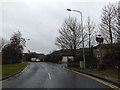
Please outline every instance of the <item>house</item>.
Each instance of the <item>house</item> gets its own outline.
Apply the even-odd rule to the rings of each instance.
[[[75,58],[71,55],[72,56],[68,55],[64,55],[63,57],[62,55],[62,62],[67,63],[69,59],[70,60],[73,61],[74,59]]]
[[[52,54],[54,53],[55,55],[55,53],[63,56],[67,55],[65,56],[70,55],[70,56],[73,55],[70,49],[60,49],[62,50],[54,51]],[[83,49],[81,48],[76,50],[76,55],[82,55],[83,53]],[[85,55],[87,55],[89,51],[89,48],[85,48],[84,51],[85,49]]]
[[[63,50],[53,51],[55,52],[51,53],[52,56],[52,54],[61,56],[62,58],[62,62],[68,62],[68,60],[74,61],[72,60],[74,60],[73,55],[73,54],[70,49],[61,49]],[[76,56],[84,55],[83,54],[83,49],[81,48],[79,49],[77,49],[76,52]],[[85,54],[86,56],[89,52],[89,48],[85,48]]]
[[[94,58],[95,56],[98,60],[100,57],[103,57],[109,53],[113,51],[111,50],[117,50],[115,49],[120,48],[120,43],[115,43],[111,45],[109,44],[104,44],[98,45],[94,47],[93,48],[93,52]]]

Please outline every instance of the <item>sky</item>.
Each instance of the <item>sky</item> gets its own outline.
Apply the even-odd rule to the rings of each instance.
[[[56,37],[60,36],[59,35],[58,29],[60,28],[64,21],[64,19],[68,18],[69,16],[74,17],[76,17],[79,22],[80,18],[80,14],[75,12],[69,12],[65,9],[69,8],[72,9],[79,10],[82,12],[83,16],[83,24],[85,24],[87,20],[88,15],[91,19],[96,25],[96,30],[98,30],[98,28],[97,28],[100,22],[100,18],[102,13],[102,8],[106,5],[110,3],[114,3],[119,1],[117,0],[94,0],[90,1],[86,0],[63,0],[57,1],[59,0],[50,0],[40,1],[34,0],[36,1],[20,0],[3,0],[0,3],[0,39],[2,36],[5,40],[9,40],[10,38],[14,33],[15,32],[19,30],[22,34],[25,39],[26,39],[26,43],[25,52],[26,52],[29,50],[33,52],[42,53],[47,54],[55,50],[58,50],[58,48],[55,44]]]

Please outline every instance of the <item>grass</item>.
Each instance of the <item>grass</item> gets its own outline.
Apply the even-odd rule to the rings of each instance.
[[[112,78],[116,78],[117,79],[118,78],[118,74],[117,70],[105,70],[101,71],[103,70],[99,70],[93,69],[94,70],[88,69],[86,70],[85,71],[85,72],[94,73],[99,75],[108,77]]]
[[[100,76],[105,77],[116,79],[118,79],[118,70],[117,69],[111,70],[113,69],[108,70],[110,69],[106,70],[102,70],[94,69],[87,69],[89,68],[85,69],[80,69],[80,65],[79,67],[80,64],[77,62],[71,62],[73,63],[68,63],[68,68],[71,69],[75,70],[80,72],[80,71],[93,74]]]
[[[2,65],[0,65],[0,79],[2,76]]]
[[[28,63],[20,63],[18,64],[14,64],[2,65],[2,77],[4,77],[10,75],[23,69],[27,64]]]
[[[118,77],[118,71],[116,70],[105,70],[101,71],[103,70],[91,69],[84,69],[86,70],[78,68],[71,68],[73,67],[69,68],[77,71],[80,71],[93,74],[104,77],[113,78],[111,79],[116,79],[117,81]]]

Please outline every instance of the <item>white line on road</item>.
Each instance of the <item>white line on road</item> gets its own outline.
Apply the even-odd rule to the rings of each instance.
[[[51,76],[49,72],[48,75],[50,80],[51,80]]]

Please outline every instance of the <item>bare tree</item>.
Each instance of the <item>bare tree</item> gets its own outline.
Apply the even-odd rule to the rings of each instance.
[[[102,10],[103,10],[102,14],[101,19],[100,29],[102,34],[103,34],[104,38],[107,42],[108,43],[112,44],[114,40],[115,39],[117,38],[113,35],[115,35],[114,32],[115,34],[115,29],[114,29],[116,25],[115,25],[117,20],[116,19],[116,15],[115,17],[116,12],[116,8],[117,8],[116,4],[109,4],[105,6]]]
[[[116,5],[115,10],[115,18],[116,22],[115,22],[114,26],[111,27],[114,29],[115,33],[114,33],[116,37],[117,37],[116,42],[120,43],[120,2]]]
[[[2,49],[2,48],[5,44],[5,42],[3,38],[1,38],[0,43],[0,49]]]
[[[76,49],[79,49],[81,45],[82,39],[82,28],[80,24],[78,23],[76,18],[69,17],[67,20],[66,18],[62,26],[59,30],[60,36],[56,38],[56,43],[55,44],[61,48],[64,49],[70,49],[73,54],[74,58],[75,61],[76,59]]]
[[[118,41],[120,44],[120,2],[119,0],[118,7],[118,12],[117,10],[118,14]]]
[[[91,21],[90,17],[88,17],[86,27],[86,29],[88,37],[88,41],[89,49],[91,48],[92,44],[91,42],[93,41],[95,37],[94,38],[95,32],[95,24]]]

